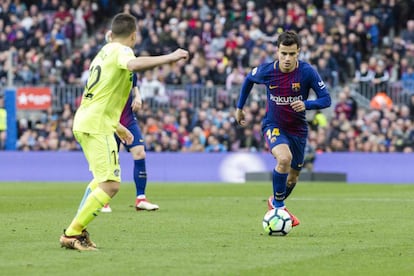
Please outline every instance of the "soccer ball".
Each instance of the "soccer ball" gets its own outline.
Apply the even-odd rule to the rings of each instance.
[[[282,209],[272,209],[268,211],[267,211],[264,217],[262,222],[263,228],[265,232],[266,233],[271,236],[284,236],[286,235],[291,231],[292,227],[292,220],[288,212]]]

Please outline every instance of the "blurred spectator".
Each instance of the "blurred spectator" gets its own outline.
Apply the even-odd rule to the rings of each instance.
[[[205,148],[205,152],[226,152],[227,150],[225,146],[219,142],[218,138],[216,136],[212,135],[210,135],[207,140],[207,145]]]
[[[359,68],[357,70],[355,74],[354,81],[355,82],[359,84],[359,89],[360,93],[364,95],[368,95],[370,91],[371,84],[374,78],[375,73],[369,68],[368,62],[364,61],[362,61]]]
[[[150,71],[152,70],[145,71],[145,72],[141,82],[140,87],[141,96],[143,100],[149,100],[153,99],[158,102],[167,102],[168,98],[166,93],[165,84],[162,83],[157,75],[156,70]]]
[[[253,129],[249,128],[244,128],[244,132],[241,138],[240,138],[238,150],[241,151],[251,152],[255,152],[260,151],[260,147],[261,145],[260,140],[256,139],[259,138],[254,136]]]
[[[240,85],[242,85],[245,76],[243,72],[242,68],[238,67],[234,67],[232,71],[227,77],[226,80],[226,89],[229,91],[233,90],[232,89],[232,87],[240,87]]]
[[[388,71],[387,71],[384,63],[381,59],[380,61],[378,61],[375,67],[375,71],[374,76],[372,80],[373,87],[374,89],[374,93],[383,92],[388,93],[388,88],[389,80],[390,76]]]
[[[414,94],[414,65],[408,67],[406,72],[403,72],[401,78],[402,85],[404,90],[411,94]]]
[[[346,118],[349,120],[350,120],[352,115],[353,109],[352,105],[348,102],[348,98],[345,92],[341,91],[339,94],[338,98],[338,102],[336,104],[334,108],[334,113],[335,111],[336,118],[339,118],[341,114],[345,114]]]
[[[320,110],[316,110],[312,121],[310,122],[311,124],[311,129],[316,130],[320,129],[321,128],[326,128],[328,125],[328,119],[325,114],[321,111]]]

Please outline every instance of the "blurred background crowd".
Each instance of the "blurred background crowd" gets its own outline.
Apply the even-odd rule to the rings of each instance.
[[[414,95],[414,42],[414,2],[409,0],[352,1],[348,0],[264,0],[252,1],[238,0],[222,1],[218,0],[94,1],[75,0],[69,1],[45,0],[34,1],[6,0],[0,2],[0,84],[3,89],[7,85],[10,51],[13,51],[13,86],[84,86],[90,62],[105,42],[104,35],[109,28],[111,16],[119,12],[126,12],[136,16],[138,23],[138,42],[134,50],[137,55],[158,55],[168,53],[180,47],[190,50],[190,61],[166,66],[139,74],[139,86],[144,99],[143,109],[136,115],[146,140],[147,151],[192,152],[267,151],[261,132],[261,118],[265,111],[264,91],[258,88],[246,108],[249,127],[244,129],[237,126],[234,120],[234,102],[201,96],[196,104],[191,99],[191,93],[162,108],[154,108],[153,102],[171,103],[171,88],[199,87],[204,90],[221,86],[223,94],[233,94],[232,99],[237,99],[239,87],[250,70],[261,63],[275,60],[277,34],[285,30],[294,30],[300,34],[302,40],[300,58],[316,67],[329,88],[334,101],[330,112],[308,112],[310,131],[308,145],[308,158],[311,163],[316,152],[347,151],[370,152],[412,152],[414,148]],[[18,150],[80,150],[70,131],[76,104],[64,103],[60,109],[50,109],[35,117],[20,116],[18,122]],[[0,148],[4,146],[5,130],[0,121]],[[0,91],[0,109],[4,105]]]

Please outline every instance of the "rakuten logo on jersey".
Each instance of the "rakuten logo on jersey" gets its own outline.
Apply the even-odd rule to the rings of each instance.
[[[297,101],[302,101],[303,99],[302,95],[296,96],[280,96],[270,95],[270,100],[274,102],[278,105],[289,105],[294,102]]]

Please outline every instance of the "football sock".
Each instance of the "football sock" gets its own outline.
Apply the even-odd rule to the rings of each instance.
[[[68,228],[66,229],[65,234],[68,236],[72,236],[81,234],[86,227],[98,214],[100,210],[104,205],[110,201],[111,198],[102,188],[98,187],[90,193],[82,207],[77,214]]]
[[[287,198],[291,193],[295,187],[296,183],[297,182],[288,182],[286,188],[286,194],[285,198]]]
[[[78,213],[80,209],[81,209],[90,193],[97,187],[98,187],[99,184],[97,180],[93,179],[89,184],[85,190],[85,192],[80,204],[78,208]]]
[[[137,160],[134,160],[134,180],[136,188],[136,194],[137,196],[141,195],[145,195],[145,191],[147,182],[147,177],[145,159],[141,159]]]
[[[274,201],[275,208],[284,207],[284,201],[286,193],[286,185],[288,173],[280,173],[275,170],[274,169],[272,178],[273,182],[273,188],[274,196],[275,200]]]

